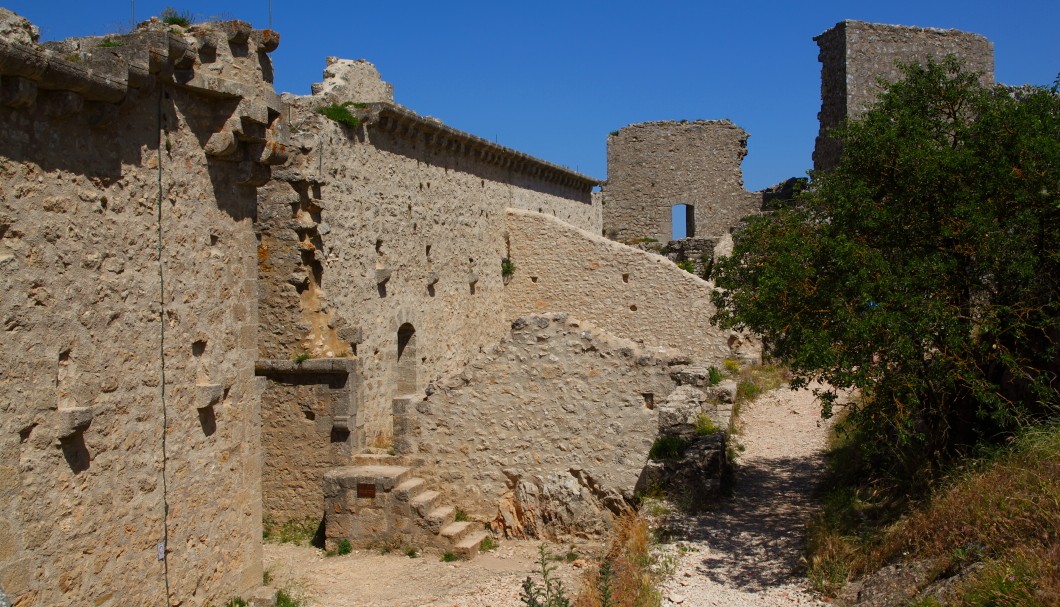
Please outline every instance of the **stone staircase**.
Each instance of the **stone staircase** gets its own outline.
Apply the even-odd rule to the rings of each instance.
[[[387,545],[394,547],[436,548],[444,552],[451,552],[464,560],[474,558],[488,534],[481,522],[456,521],[456,509],[442,502],[440,493],[429,488],[424,480],[413,475],[412,467],[418,463],[410,458],[367,454],[354,456],[353,465],[333,468],[324,475],[326,549],[334,550],[342,539],[347,539],[354,548],[369,548]]]

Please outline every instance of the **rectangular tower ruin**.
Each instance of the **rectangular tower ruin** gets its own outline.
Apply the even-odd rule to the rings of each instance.
[[[870,108],[880,91],[879,79],[892,83],[900,78],[899,63],[912,63],[941,58],[953,53],[961,60],[965,69],[981,73],[984,85],[992,84],[994,79],[993,44],[983,36],[958,30],[889,25],[846,20],[814,38],[820,49],[818,58],[822,65],[821,76],[822,107],[819,115],[820,129],[813,156],[815,170],[827,170],[837,163],[840,152],[839,142],[827,136],[828,131],[848,118],[856,118]]]

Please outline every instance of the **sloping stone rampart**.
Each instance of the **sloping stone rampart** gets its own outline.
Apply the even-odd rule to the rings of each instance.
[[[644,238],[665,242],[672,240],[672,208],[680,203],[694,208],[693,228],[686,236],[708,237],[724,235],[745,216],[760,210],[761,197],[744,189],[741,162],[747,152],[747,133],[728,120],[664,121],[632,124],[610,135],[607,140],[608,179],[604,187],[604,235],[623,242]]]
[[[709,299],[713,285],[681,269],[665,258],[582,231],[549,217],[517,210],[508,210],[508,234],[515,271],[504,290],[507,316],[513,318],[524,315],[554,311],[564,311],[594,324],[614,335],[634,340],[647,346],[663,346],[679,350],[708,364],[718,364],[733,353],[728,344],[739,342],[739,337],[709,324],[714,308]]]
[[[897,63],[921,63],[930,58],[937,60],[952,53],[963,62],[965,69],[981,73],[984,85],[994,83],[993,44],[981,35],[950,29],[924,28],[846,20],[814,38],[820,48],[822,105],[819,115],[820,129],[813,156],[815,170],[825,170],[835,165],[841,152],[838,142],[828,137],[826,133],[846,119],[856,118],[870,108],[881,90],[879,81],[894,82],[902,75]]]

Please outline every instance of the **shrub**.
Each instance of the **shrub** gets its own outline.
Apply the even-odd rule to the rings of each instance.
[[[733,254],[717,262],[714,272],[719,287],[711,296],[719,311],[714,321],[724,328],[747,328],[761,335],[770,353],[790,367],[799,386],[821,379],[831,387],[819,390],[825,415],[830,415],[839,390],[856,388],[868,397],[853,408],[850,423],[860,426],[875,472],[912,479],[933,472],[982,441],[1001,441],[1024,426],[1060,413],[1055,366],[1060,354],[1055,328],[1060,322],[1060,224],[1055,218],[1060,196],[1060,96],[1057,88],[986,88],[952,56],[939,62],[903,66],[904,79],[885,88],[874,108],[836,131],[844,149],[840,163],[828,171],[814,173],[809,189],[771,214],[754,218],[735,237]]]
[[[528,575],[523,583],[520,601],[527,607],[570,607],[571,603],[560,580],[555,579],[554,574],[557,566],[548,564],[553,558],[543,543],[539,545],[539,557],[538,561],[539,571],[542,581],[540,586]]]
[[[699,436],[703,436],[715,434],[722,431],[706,413],[701,413],[697,415],[694,426],[696,435]]]
[[[482,541],[480,545],[480,552],[487,552],[496,549],[499,545],[492,536],[487,535]]]
[[[331,104],[317,109],[316,112],[332,120],[351,128],[358,128],[361,124],[361,119],[350,112],[349,108],[354,102],[347,102],[340,104]]]
[[[293,359],[295,363],[301,363],[311,359],[311,354],[303,352],[296,355]]]
[[[691,260],[684,260],[676,262],[677,267],[687,272],[695,274],[695,262]]]
[[[506,257],[501,259],[501,269],[503,278],[508,278],[512,276],[517,268],[514,263],[510,259]]]
[[[719,383],[726,377],[717,367],[711,366],[708,370],[708,384],[711,386],[717,385]]]
[[[161,13],[159,17],[162,22],[170,25],[174,25],[182,27],[188,27],[191,23],[193,19],[193,15],[188,11],[178,11],[171,7],[166,7]]]
[[[440,560],[443,562],[453,562],[459,560],[459,556],[451,551],[445,551],[442,555]]]
[[[690,443],[685,439],[679,437],[669,436],[663,436],[656,439],[649,452],[649,458],[656,460],[673,459],[677,459],[683,456],[687,450]]]

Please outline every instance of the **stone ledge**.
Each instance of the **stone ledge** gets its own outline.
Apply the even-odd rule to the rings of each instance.
[[[283,359],[258,360],[255,364],[255,375],[262,376],[300,374],[325,374],[346,375],[354,372],[354,359],[344,358],[323,358],[321,359],[311,359],[300,362]]]

